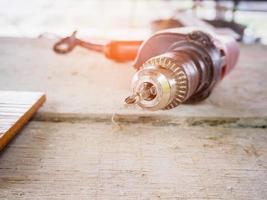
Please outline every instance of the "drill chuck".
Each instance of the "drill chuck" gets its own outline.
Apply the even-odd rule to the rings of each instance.
[[[152,110],[171,109],[183,103],[191,103],[200,101],[208,97],[214,87],[230,70],[236,63],[239,53],[237,43],[232,39],[221,39],[204,31],[193,30],[193,31],[181,29],[174,29],[161,32],[153,36],[141,46],[139,53],[135,62],[135,66],[138,70],[133,77],[132,82],[132,90],[133,94],[124,100],[129,104],[135,103],[144,109]]]

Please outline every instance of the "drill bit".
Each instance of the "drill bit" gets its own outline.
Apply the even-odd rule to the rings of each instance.
[[[141,101],[144,100],[151,100],[155,98],[156,94],[156,89],[154,85],[148,82],[143,82],[138,89],[138,91],[133,93],[133,94],[127,97],[124,102],[127,104],[136,104]]]
[[[139,101],[140,97],[138,93],[135,93],[129,96],[124,100],[125,104],[131,105],[129,104],[135,104]]]

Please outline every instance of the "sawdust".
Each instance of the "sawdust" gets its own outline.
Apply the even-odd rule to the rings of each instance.
[[[115,118],[118,118],[117,114],[114,113],[111,118],[111,121],[114,126],[113,126],[116,131],[120,131],[124,129],[123,128],[121,124],[120,124],[116,121],[117,119]]]

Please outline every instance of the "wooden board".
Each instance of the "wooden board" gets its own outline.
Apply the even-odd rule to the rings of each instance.
[[[246,200],[250,199],[257,200],[267,199],[267,134],[266,129],[238,128],[194,127],[168,126],[156,126],[152,124],[120,124],[120,129],[117,124],[107,123],[78,123],[71,123],[65,122],[57,123],[32,121],[14,140],[0,157],[0,199],[23,199],[27,200],[46,199],[113,200],[220,200]]]
[[[0,89],[8,89],[38,91],[45,91],[49,99],[40,113],[44,117],[61,114],[67,116],[74,117],[82,115],[87,118],[110,118],[114,113],[120,115],[127,120],[133,116],[143,116],[156,117],[160,120],[164,120],[168,118],[175,120],[182,118],[189,118],[193,117],[197,118],[206,117],[212,119],[221,117],[228,118],[244,118],[248,117],[253,118],[263,117],[267,118],[267,83],[266,79],[267,75],[267,47],[259,45],[242,45],[240,57],[238,64],[234,70],[221,82],[217,86],[210,97],[201,103],[194,105],[182,105],[174,109],[165,111],[151,112],[142,110],[137,107],[125,107],[123,102],[125,97],[130,94],[130,85],[132,77],[135,72],[130,63],[121,64],[106,59],[103,55],[79,48],[75,49],[72,53],[65,55],[60,55],[56,54],[51,50],[55,40],[20,38],[0,38]]]
[[[45,95],[43,93],[31,92],[4,91],[0,91],[0,152],[15,135],[27,122],[32,116],[40,107],[44,103],[45,99]]]

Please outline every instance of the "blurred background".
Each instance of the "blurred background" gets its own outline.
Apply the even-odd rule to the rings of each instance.
[[[0,0],[0,36],[25,37],[55,37],[68,35],[77,29],[80,37],[95,37],[119,39],[127,39],[131,38],[135,39],[148,36],[151,32],[165,28],[200,24],[194,19],[202,19],[205,24],[212,25],[221,29],[221,31],[233,31],[237,38],[245,43],[262,43],[267,44],[267,1],[261,0],[262,1],[236,0],[220,1],[204,0],[200,1],[188,0],[56,0],[30,0],[26,1],[16,0]]]

